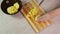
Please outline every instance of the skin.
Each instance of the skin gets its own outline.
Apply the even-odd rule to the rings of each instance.
[[[58,9],[53,10],[46,14],[40,17],[39,17],[37,21],[39,22],[47,20],[49,20],[53,22],[57,22],[56,21],[55,17],[56,18],[59,18],[59,20],[57,20],[58,22],[60,19],[59,16],[60,18],[60,8],[56,8]]]

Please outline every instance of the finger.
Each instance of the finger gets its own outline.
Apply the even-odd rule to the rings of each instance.
[[[37,21],[39,22],[40,21],[48,20],[48,19],[52,21],[57,17],[60,16],[60,8],[57,9],[52,11],[50,11],[50,12],[46,14],[41,17],[39,17]]]

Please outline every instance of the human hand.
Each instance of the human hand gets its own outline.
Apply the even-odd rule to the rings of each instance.
[[[58,8],[54,10],[49,12],[49,13],[46,14],[40,17],[39,17],[37,21],[39,22],[43,21],[43,22],[47,21],[51,21],[52,22],[50,23],[55,22],[60,20],[60,8]],[[56,20],[56,18],[59,18],[59,20]]]

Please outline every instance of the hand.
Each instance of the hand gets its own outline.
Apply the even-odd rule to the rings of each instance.
[[[54,10],[49,12],[49,13],[46,14],[41,17],[39,17],[37,21],[39,22],[44,21],[52,21],[53,22],[60,21],[60,8],[58,8]],[[59,18],[59,20],[56,20],[56,18]]]

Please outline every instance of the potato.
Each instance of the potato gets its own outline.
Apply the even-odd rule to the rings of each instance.
[[[17,12],[19,8],[19,4],[17,3],[14,4],[14,5],[7,8],[7,12],[10,14],[13,14]]]

